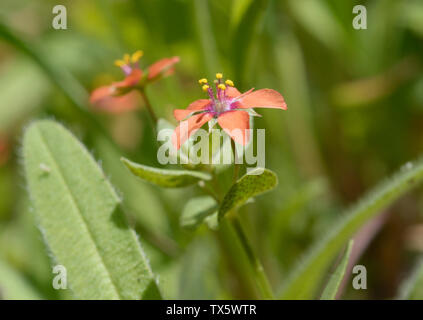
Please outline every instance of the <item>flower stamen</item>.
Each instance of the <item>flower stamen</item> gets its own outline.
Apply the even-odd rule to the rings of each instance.
[[[137,50],[136,52],[132,54],[131,58],[131,62],[134,63],[138,62],[142,57],[144,53],[143,52],[142,50]]]

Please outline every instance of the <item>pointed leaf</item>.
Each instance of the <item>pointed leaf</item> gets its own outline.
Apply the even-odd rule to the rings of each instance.
[[[340,285],[345,274],[348,264],[352,249],[353,244],[353,240],[350,240],[348,244],[347,248],[343,257],[335,271],[331,276],[329,281],[324,290],[321,297],[321,300],[334,300],[338,291]]]
[[[135,163],[125,158],[120,159],[128,169],[136,176],[146,181],[161,187],[168,188],[174,188],[187,186],[198,182],[202,180],[211,180],[211,175],[207,173],[188,170],[175,170],[156,168],[147,166],[140,164]]]
[[[84,146],[68,131],[62,126],[52,121],[37,121],[25,131],[23,146],[24,165],[31,198],[35,209],[35,213],[46,242],[57,264],[63,265],[67,271],[67,283],[78,299],[120,299],[161,298],[155,279],[133,230],[129,228],[125,217],[121,209],[121,201],[101,170]]]
[[[274,188],[277,186],[278,180],[276,174],[271,171],[267,169],[257,168],[256,170],[265,170],[259,175],[255,175],[251,172],[247,174],[242,177],[233,185],[225,196],[220,207],[219,212],[219,220],[229,211],[241,206],[251,198],[257,195],[261,194]]]

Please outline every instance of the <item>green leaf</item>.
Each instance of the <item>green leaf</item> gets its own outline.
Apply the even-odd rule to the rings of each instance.
[[[345,213],[329,230],[326,234],[322,236],[322,240],[311,247],[302,263],[294,267],[280,296],[281,299],[309,299],[313,298],[315,292],[327,268],[336,255],[351,237],[367,222],[379,214],[401,196],[423,180],[423,158],[414,164],[408,163],[404,166],[390,179],[376,187],[368,193],[354,206]]]
[[[139,299],[160,298],[158,286],[134,232],[128,225],[121,208],[121,201],[101,170],[90,154],[78,140],[62,126],[52,121],[37,121],[25,131],[23,146],[24,165],[31,198],[35,209],[35,213],[46,242],[57,264],[63,265],[67,271],[67,282],[78,299]]]
[[[253,171],[243,176],[233,185],[225,196],[219,209],[218,215],[220,220],[228,212],[242,205],[246,202],[251,198],[258,195],[270,190],[276,187],[278,182],[276,174],[271,171],[267,169],[258,168],[251,171],[261,170],[265,170],[260,174],[256,176]]]
[[[423,300],[423,258],[421,258],[417,265],[410,276],[401,284],[398,299],[405,300]]]
[[[183,210],[182,214],[180,218],[180,225],[185,228],[190,229],[194,229],[200,225],[206,218],[212,214],[217,211],[218,207],[217,203],[212,197],[208,196],[204,196],[200,197],[194,198],[188,201]]]
[[[30,285],[25,279],[22,275],[15,270],[4,261],[0,258],[0,299],[11,300],[38,300],[42,298]]]
[[[168,188],[174,188],[187,186],[198,182],[202,180],[211,180],[211,175],[207,173],[188,170],[175,170],[156,168],[147,166],[140,164],[135,163],[125,158],[121,158],[121,160],[130,171],[136,176],[144,180],[161,187]]]
[[[337,267],[335,271],[331,276],[329,281],[324,290],[321,297],[321,300],[334,300],[338,291],[340,285],[345,274],[348,264],[352,249],[353,244],[353,240],[350,240],[344,255],[341,261]]]

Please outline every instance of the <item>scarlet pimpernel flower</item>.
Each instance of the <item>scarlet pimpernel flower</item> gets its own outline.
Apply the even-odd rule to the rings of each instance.
[[[124,79],[106,86],[99,87],[93,91],[90,97],[90,102],[100,110],[115,113],[132,110],[136,108],[137,102],[137,98],[133,90],[138,89],[141,93],[146,85],[170,75],[174,73],[174,65],[179,61],[179,57],[165,58],[160,60],[149,66],[145,71],[140,68],[139,61],[143,55],[143,51],[139,50],[131,55],[125,54],[122,60],[115,60],[115,65],[121,68],[125,75]]]
[[[197,100],[192,103],[185,109],[178,109],[174,110],[174,118],[180,122],[172,137],[172,142],[176,149],[179,149],[184,142],[200,128],[206,123],[210,121],[217,122],[224,131],[236,142],[242,145],[246,145],[250,138],[248,132],[250,124],[250,112],[254,108],[272,108],[286,110],[287,106],[282,95],[276,91],[271,89],[262,89],[255,91],[252,89],[242,94],[235,88],[232,80],[228,80],[224,81],[222,73],[217,73],[215,82],[215,92],[206,79],[200,79],[199,83],[202,87],[203,91],[207,92],[209,98]]]

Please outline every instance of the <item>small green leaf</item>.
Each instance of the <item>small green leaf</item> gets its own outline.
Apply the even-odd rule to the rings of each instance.
[[[121,160],[134,175],[144,180],[161,187],[168,188],[174,188],[187,186],[198,182],[201,180],[211,180],[211,175],[207,173],[188,170],[175,170],[156,168],[147,166],[140,164],[135,163],[125,158],[121,158]]]
[[[134,232],[129,226],[122,211],[120,199],[93,158],[81,143],[68,131],[62,126],[52,121],[37,121],[24,132],[23,151],[25,171],[31,197],[35,210],[36,217],[47,244],[57,264],[63,265],[67,271],[67,283],[78,299],[140,299],[161,298],[156,281]]]
[[[180,218],[180,225],[185,228],[190,229],[194,229],[200,225],[206,218],[212,214],[217,211],[218,207],[217,203],[212,197],[208,196],[203,196],[191,199],[190,199],[184,208],[182,214]]]
[[[278,180],[276,174],[271,171],[267,169],[257,168],[252,171],[260,170],[264,170],[261,174],[255,175],[253,171],[243,176],[233,185],[225,196],[220,207],[219,212],[219,220],[229,211],[241,206],[251,198],[257,195],[261,194],[274,188],[277,186]]]
[[[352,249],[353,244],[353,240],[350,240],[344,255],[341,261],[337,267],[335,271],[331,276],[329,281],[322,294],[321,300],[334,300],[338,291],[340,285],[345,274],[348,264]]]

